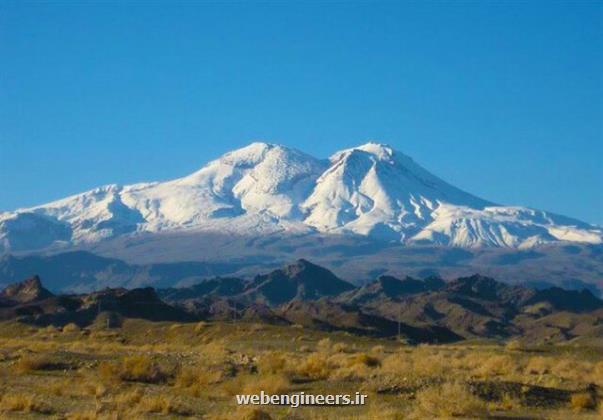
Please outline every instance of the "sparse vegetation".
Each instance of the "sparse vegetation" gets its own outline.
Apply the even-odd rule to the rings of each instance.
[[[128,356],[117,362],[104,362],[99,365],[99,376],[107,382],[112,382],[127,381],[132,382],[155,383],[164,382],[169,375],[157,363],[147,356],[143,355],[136,355],[132,356]]]
[[[421,418],[439,418],[458,417],[481,418],[485,417],[488,413],[485,402],[474,395],[466,384],[459,382],[446,382],[440,385],[433,385],[419,391],[416,397],[416,406],[412,417]]]
[[[0,402],[0,412],[20,412],[29,413],[34,412],[44,414],[48,414],[52,413],[52,409],[41,401],[41,397],[29,394],[21,393],[7,393],[2,398]]]
[[[596,408],[596,402],[594,396],[590,393],[584,392],[572,394],[570,402],[572,408],[576,410],[588,410]]]
[[[16,372],[21,374],[25,374],[33,371],[40,370],[48,369],[53,367],[54,365],[52,361],[48,356],[40,354],[25,354],[20,357],[14,367]]]
[[[508,417],[594,418],[602,411],[603,357],[599,347],[544,345],[518,348],[514,344],[485,342],[411,346],[391,340],[355,336],[341,332],[327,333],[293,327],[251,323],[155,323],[127,318],[120,327],[90,333],[60,334],[53,328],[33,328],[14,322],[0,323],[0,417],[49,414],[65,419],[184,417],[216,419],[317,418],[375,418],[383,419],[459,417],[463,418]],[[353,394],[358,391],[368,395],[367,406],[301,407],[295,409],[283,406],[237,407],[233,396],[242,393],[254,394],[263,391],[269,394],[304,392],[314,394]]]

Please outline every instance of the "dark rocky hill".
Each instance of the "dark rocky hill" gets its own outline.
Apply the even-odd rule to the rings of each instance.
[[[211,320],[301,325],[322,330],[342,330],[357,334],[383,336],[401,336],[412,342],[447,342],[470,338],[485,338],[506,339],[512,337],[522,337],[529,341],[555,342],[584,337],[603,339],[603,302],[588,290],[576,291],[554,287],[540,290],[510,285],[479,275],[458,278],[447,283],[436,277],[421,279],[382,276],[361,287],[354,287],[331,272],[306,260],[299,260],[281,268],[248,279],[233,277],[217,277],[204,280],[190,287],[161,289],[145,288],[110,288],[84,294],[54,295],[43,287],[38,276],[10,286],[0,293],[0,320],[14,319],[39,325],[76,323],[82,326],[93,325],[101,317],[105,319],[141,318],[157,321],[180,321]]]

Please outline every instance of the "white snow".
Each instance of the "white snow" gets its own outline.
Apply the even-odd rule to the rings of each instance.
[[[367,235],[378,239],[407,243],[431,243],[450,246],[469,247],[487,246],[525,248],[556,241],[603,243],[603,231],[599,228],[565,217],[523,207],[499,206],[460,190],[428,172],[409,157],[385,145],[370,143],[335,153],[329,160],[321,160],[287,147],[264,143],[255,143],[224,155],[189,176],[161,183],[144,183],[125,186],[109,185],[47,204],[0,214],[0,250],[23,250],[45,248],[55,243],[68,244],[91,243],[121,235],[182,230],[227,232],[234,235],[261,235],[279,232],[313,232]]]

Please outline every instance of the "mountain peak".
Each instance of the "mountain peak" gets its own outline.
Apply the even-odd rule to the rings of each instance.
[[[31,302],[47,298],[53,296],[52,293],[43,287],[39,276],[36,275],[31,278],[25,280],[21,282],[12,284],[8,286],[0,293],[0,297],[21,303]]]
[[[370,158],[377,161],[384,161],[393,163],[394,154],[399,154],[389,145],[371,141],[364,144],[352,148],[344,149],[333,154],[330,159],[333,162],[337,162],[346,159],[352,159],[355,157],[359,157],[363,156],[366,158]]]
[[[228,164],[240,165],[257,163],[262,160],[269,151],[277,147],[282,149],[282,147],[274,144],[263,142],[252,142],[251,144],[235,150],[226,153],[218,159],[219,161]]]
[[[311,299],[317,299],[324,296],[332,296],[353,289],[353,285],[339,278],[326,268],[314,264],[304,259],[300,259],[279,269],[273,271],[267,274],[257,275],[253,280],[252,285],[247,294],[259,297],[263,301],[272,304],[279,304],[296,299],[304,300]]]
[[[381,160],[387,160],[392,158],[395,152],[395,150],[389,145],[371,141],[359,146],[352,149],[364,151],[371,154],[377,157]]]
[[[574,220],[527,208],[500,206],[450,185],[390,146],[373,141],[337,152],[328,160],[318,159],[293,148],[266,142],[258,141],[223,155],[190,175],[170,181],[120,186],[106,186],[44,205],[0,214],[0,251],[26,251],[95,243],[115,237],[179,231],[225,233],[239,237],[277,234],[354,234],[392,242],[431,244],[464,247],[489,246],[523,248],[559,241],[603,243],[603,230]]]

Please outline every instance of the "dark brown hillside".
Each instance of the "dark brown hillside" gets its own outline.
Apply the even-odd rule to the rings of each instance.
[[[408,277],[401,280],[391,276],[384,275],[379,277],[374,281],[357,289],[342,294],[338,297],[338,301],[360,304],[383,299],[397,299],[403,296],[438,290],[446,285],[441,279],[433,278],[426,280],[419,280]]]
[[[35,275],[33,277],[18,283],[15,283],[8,286],[0,293],[0,302],[5,301],[10,301],[20,303],[27,303],[45,299],[54,295],[42,286],[39,276]]]
[[[353,285],[340,279],[330,271],[306,260],[300,259],[294,263],[264,275],[259,275],[255,277],[244,293],[246,299],[271,305],[279,305],[294,300],[315,300],[323,297],[334,296],[346,291],[354,289]]]
[[[240,278],[220,277],[205,279],[199,283],[189,287],[183,288],[174,288],[158,289],[157,291],[160,297],[166,301],[183,301],[189,299],[194,299],[209,295],[220,296],[231,296],[239,294],[243,292],[248,282]]]
[[[356,334],[378,336],[396,336],[399,332],[402,337],[412,342],[423,342],[440,343],[457,341],[463,338],[444,328],[431,326],[425,327],[415,327],[404,323],[400,323],[381,317],[365,313],[358,307],[334,302],[327,299],[322,299],[310,302],[293,301],[278,309],[279,314],[290,322],[312,328],[330,331],[335,330],[343,330]]]
[[[2,291],[3,295],[10,295],[20,291],[15,295],[23,299],[29,297],[23,302],[6,300],[5,306],[0,308],[0,320],[19,318],[21,321],[38,325],[52,325],[60,326],[69,323],[75,323],[81,326],[91,325],[99,314],[108,312],[128,318],[139,318],[153,321],[178,320],[182,321],[195,319],[191,315],[184,311],[163,302],[152,288],[134,289],[130,290],[122,289],[106,289],[102,291],[81,295],[61,295],[57,296],[41,292],[36,294],[44,298],[29,300],[35,290],[44,290],[38,277],[37,281],[27,280],[21,284],[11,285],[9,291]]]
[[[508,285],[480,275],[459,278],[446,283],[435,277],[424,280],[383,276],[368,284],[358,288],[340,279],[328,270],[304,260],[299,260],[294,263],[250,279],[219,277],[204,280],[191,287],[162,289],[138,288],[131,290],[120,288],[75,295],[53,295],[43,287],[38,277],[10,286],[0,293],[0,319],[14,319],[38,325],[63,325],[73,322],[81,326],[97,324],[99,315],[104,314],[106,319],[139,318],[154,321],[187,321],[206,320],[236,322],[255,322],[284,325],[297,324],[320,330],[342,330],[357,334],[387,337],[401,336],[412,342],[448,342],[468,338],[486,338],[503,339],[521,337],[530,342],[556,342],[601,337],[603,302],[588,291],[569,291],[557,287],[538,291],[524,287]]]

